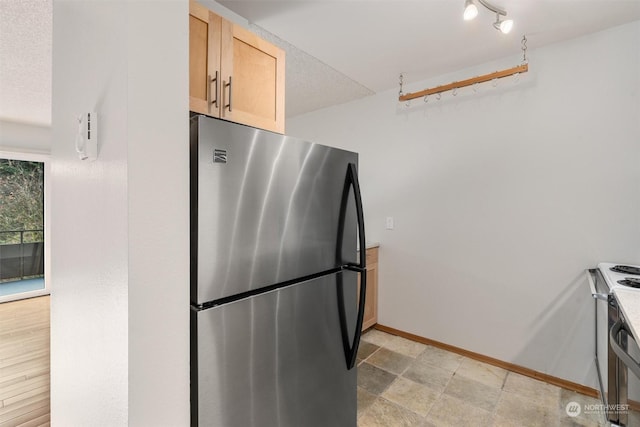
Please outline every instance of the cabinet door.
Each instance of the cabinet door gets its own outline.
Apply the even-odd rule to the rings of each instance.
[[[378,275],[378,249],[376,248],[366,250],[367,266],[366,272],[367,276],[367,284],[362,329],[365,330],[371,327],[377,323],[377,307]],[[358,293],[360,288],[360,282],[358,279]]]
[[[190,110],[196,112],[218,117],[221,103],[219,66],[220,62],[220,51],[222,18],[194,1],[190,2],[189,29],[190,40],[189,44],[190,50],[189,56],[190,84]]]
[[[378,279],[377,264],[367,267],[367,290],[365,308],[363,319],[363,330],[367,329],[377,323],[377,281]]]
[[[260,38],[256,35],[226,20],[222,20],[221,74],[223,101],[220,117],[232,121],[284,134],[284,110],[285,56],[284,51]]]

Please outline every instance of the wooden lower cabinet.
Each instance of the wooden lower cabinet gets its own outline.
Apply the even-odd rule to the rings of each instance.
[[[377,323],[378,289],[378,247],[366,249],[366,272],[367,276],[366,285],[366,294],[362,330],[365,330],[371,327]],[[359,281],[358,283],[358,290],[359,288]]]

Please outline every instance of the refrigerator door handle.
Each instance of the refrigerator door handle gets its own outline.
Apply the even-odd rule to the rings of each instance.
[[[338,301],[338,308],[343,346],[347,370],[354,368],[356,360],[361,336],[361,332],[363,320],[366,290],[366,272],[360,274],[360,284],[357,319],[354,333],[353,342],[349,343],[349,334],[347,326],[344,293],[344,287],[342,273],[336,274]]]
[[[338,264],[343,264],[342,251],[342,247],[346,217],[346,212],[350,187],[353,188],[355,201],[358,229],[358,238],[360,251],[359,252],[359,264],[347,263],[344,265],[349,269],[356,271],[366,270],[366,244],[364,224],[364,219],[361,196],[355,163],[349,163],[345,180],[340,207],[337,244],[336,253]]]
[[[355,163],[348,163],[347,172],[341,202],[336,253],[338,262],[342,263],[342,247],[348,199],[350,188],[353,188],[355,199],[360,253],[359,256],[359,264],[355,265],[349,263],[345,265],[346,269],[360,273],[360,285],[357,317],[353,339],[353,342],[349,343],[349,335],[347,325],[344,292],[343,278],[341,273],[336,276],[338,297],[340,324],[347,369],[352,369],[355,365],[359,345],[364,314],[366,291],[366,254],[365,249],[366,245],[362,204],[361,195]]]

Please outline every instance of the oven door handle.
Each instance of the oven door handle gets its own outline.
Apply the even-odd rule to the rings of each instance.
[[[602,300],[607,301],[609,300],[609,295],[605,293],[598,293],[596,287],[594,277],[597,273],[597,269],[587,269],[586,272],[587,278],[591,292],[593,298]]]
[[[618,343],[617,339],[620,332],[624,331],[627,335],[635,344],[635,339],[624,323],[623,319],[619,318],[610,329],[610,344],[614,352],[622,362],[625,365],[640,379],[640,364],[631,357]]]

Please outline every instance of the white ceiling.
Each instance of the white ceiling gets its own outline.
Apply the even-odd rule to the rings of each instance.
[[[640,19],[640,0],[487,0],[492,4],[506,10],[508,15],[515,23],[512,33],[505,35],[494,29],[495,14],[478,5],[479,13],[475,20],[467,22],[462,19],[464,0],[306,0],[273,1],[265,0],[218,0],[221,4],[249,21],[291,44],[373,92],[378,92],[398,87],[399,74],[403,72],[405,82],[416,82],[512,55],[516,66],[522,58],[521,41],[523,34],[528,38],[527,47],[531,49]],[[332,89],[319,83],[305,98],[311,99]],[[287,99],[287,109],[298,106]]]
[[[52,0],[0,0],[0,120],[47,125],[51,122],[51,82],[52,36]]]
[[[418,81],[504,57],[521,58],[521,39],[524,33],[528,40],[527,46],[531,49],[640,19],[640,0],[488,0],[505,10],[515,23],[512,33],[504,35],[492,28],[495,15],[479,6],[480,13],[473,22],[462,21],[463,0],[331,0],[260,1],[230,0],[219,3],[249,21],[249,26],[266,38],[287,49],[287,116],[293,116],[320,108],[345,102],[398,86],[398,74],[404,73],[406,82]],[[51,114],[51,64],[52,0],[0,0],[0,119],[49,125]]]

